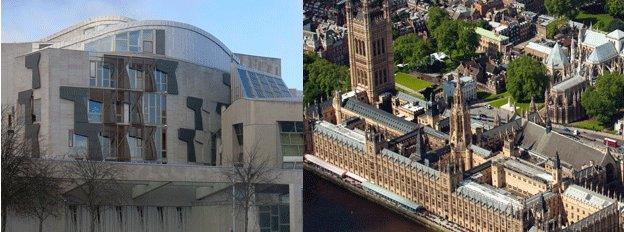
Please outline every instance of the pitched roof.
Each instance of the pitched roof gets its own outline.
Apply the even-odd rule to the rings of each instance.
[[[349,129],[343,127],[337,126],[328,122],[322,121],[318,121],[313,129],[317,132],[337,140],[346,144],[356,149],[363,151],[365,150],[365,136]]]
[[[608,41],[605,34],[596,31],[590,30],[585,31],[585,36],[582,43],[583,44],[593,47],[596,47],[603,44],[608,43]]]
[[[400,162],[409,166],[432,177],[437,178],[438,178],[440,173],[439,171],[425,165],[412,160],[409,158],[401,155],[388,149],[383,148],[380,153],[384,156],[391,158],[392,158],[398,162]]]
[[[480,27],[476,27],[475,30],[475,32],[479,35],[490,39],[499,42],[503,42],[508,40],[509,38],[509,37],[502,35],[497,34],[494,32],[484,29]]]
[[[467,180],[462,182],[456,190],[458,194],[480,203],[482,203],[499,211],[505,213],[510,214],[514,213],[523,208],[522,203],[517,199],[512,196],[512,194],[501,189],[495,188],[491,186],[480,184],[473,181]]]
[[[564,191],[563,195],[572,198],[590,205],[596,208],[601,209],[610,205],[616,202],[615,200],[603,195],[590,190],[580,186],[572,184]]]
[[[413,122],[407,121],[392,114],[387,112],[364,103],[358,100],[353,98],[348,98],[344,106],[345,108],[357,113],[357,114],[367,118],[371,119],[391,128],[402,132],[407,133],[412,131],[418,128],[418,124]]]
[[[527,120],[525,126],[522,132],[519,146],[524,149],[553,160],[558,152],[562,161],[571,165],[578,170],[583,166],[587,164],[591,161],[596,165],[601,165],[605,160],[607,158],[605,154],[597,150],[583,144],[563,135],[553,131],[547,132],[546,128]]]
[[[570,78],[558,83],[552,87],[552,89],[558,92],[562,92],[572,87],[576,86],[585,82],[585,79],[583,77],[579,76],[575,76],[571,78]]]
[[[608,42],[601,45],[598,45],[590,55],[588,56],[587,61],[591,63],[600,63],[604,61],[610,60],[618,55],[614,45],[612,43]]]
[[[552,49],[544,63],[548,67],[550,67],[558,69],[563,69],[566,65],[570,64],[570,62],[569,58],[565,53],[562,48],[557,42],[554,47]]]
[[[624,31],[617,29],[617,30],[610,32],[612,33],[607,34],[607,37],[618,40],[624,38]]]

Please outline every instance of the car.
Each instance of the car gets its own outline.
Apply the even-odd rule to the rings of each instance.
[[[571,132],[572,131],[568,128],[563,128],[563,131],[567,132]]]

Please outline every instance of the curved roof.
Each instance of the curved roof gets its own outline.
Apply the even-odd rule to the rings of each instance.
[[[100,17],[96,17],[90,18],[84,21],[74,25],[66,28],[60,31],[42,39],[41,38],[41,42],[49,42],[49,41],[59,37],[75,30],[83,27],[88,25],[100,22],[112,22],[110,21],[121,23],[125,23],[130,21],[134,21],[134,19],[126,17],[120,16],[98,16]]]
[[[162,20],[134,20],[129,18],[117,16],[104,16],[102,17],[92,18],[65,29],[43,39],[42,42],[49,40],[83,27],[86,25],[101,21],[118,21],[119,23],[111,25],[108,27],[92,32],[94,33],[84,34],[61,41],[56,42],[50,47],[59,48],[66,47],[104,36],[113,34],[120,31],[124,31],[133,28],[150,27],[148,26],[157,27],[170,27],[188,30],[196,33],[215,43],[221,50],[227,54],[238,63],[239,60],[226,45],[217,38],[208,32],[204,30],[189,24],[174,21]]]

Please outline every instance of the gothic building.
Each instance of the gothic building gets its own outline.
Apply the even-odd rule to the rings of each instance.
[[[352,90],[361,93],[360,99],[374,105],[380,101],[379,96],[388,92],[394,92],[393,58],[392,51],[392,29],[390,17],[389,4],[387,0],[381,1],[362,0],[358,1],[348,0],[346,3],[346,12],[348,35],[350,75],[351,85]]]
[[[494,128],[472,128],[470,110],[461,91],[461,85],[456,85],[447,123],[450,128],[449,134],[440,131],[442,110],[432,96],[429,101],[412,99],[403,94],[392,95],[394,81],[375,74],[376,70],[387,70],[390,74],[392,53],[374,53],[381,58],[371,57],[371,47],[378,47],[374,38],[381,39],[383,45],[391,42],[386,30],[369,25],[371,9],[383,9],[380,14],[387,16],[387,1],[361,2],[347,1],[347,19],[349,31],[350,52],[358,52],[350,56],[352,91],[342,94],[335,92],[332,100],[315,104],[305,110],[306,146],[306,159],[308,167],[328,171],[342,170],[336,178],[350,177],[364,186],[373,186],[400,197],[408,203],[436,216],[447,220],[471,231],[560,231],[567,228],[586,229],[591,227],[601,230],[613,231],[618,229],[619,218],[623,215],[616,210],[620,204],[612,195],[601,193],[594,186],[585,184],[594,179],[601,186],[617,181],[618,173],[613,157],[552,131],[551,117],[572,120],[580,115],[578,101],[581,92],[586,88],[588,81],[580,75],[570,76],[573,72],[572,64],[559,47],[547,62],[560,78],[553,82],[546,109],[553,112],[542,118],[532,100],[528,119],[514,116],[505,120],[495,117]],[[391,111],[382,110],[380,106],[386,99],[390,99]],[[603,204],[591,205],[599,200]]]
[[[545,100],[544,115],[553,122],[559,124],[566,124],[585,118],[585,112],[581,105],[580,99],[582,94],[588,87],[588,81],[584,78],[580,76],[575,76],[556,84],[545,93]]]

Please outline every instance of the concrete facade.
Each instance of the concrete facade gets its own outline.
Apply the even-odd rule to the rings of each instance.
[[[302,231],[301,193],[302,177],[300,166],[301,156],[287,159],[282,158],[279,121],[302,122],[302,99],[292,96],[281,78],[281,59],[232,53],[223,43],[209,33],[191,25],[177,22],[157,20],[139,21],[123,17],[107,17],[89,19],[36,42],[2,44],[2,105],[11,106],[26,125],[25,136],[37,146],[45,162],[68,162],[75,159],[111,163],[127,170],[121,181],[122,187],[131,197],[124,206],[111,205],[102,210],[97,231],[204,231],[209,228],[219,231],[231,231],[233,221],[237,221],[236,232],[243,228],[243,212],[232,213],[232,184],[224,177],[223,170],[231,168],[233,133],[229,130],[235,122],[245,124],[246,138],[252,140],[270,134],[258,147],[275,165],[275,170],[280,176],[272,188],[263,188],[252,205],[249,227],[253,230],[262,230],[262,215],[274,214],[275,205],[286,218],[280,218],[279,230]],[[271,89],[253,89],[256,98],[242,98],[232,102],[232,66],[270,74]],[[44,224],[49,231],[84,231],[89,226],[88,213],[79,201],[67,205],[57,218],[48,219]],[[7,231],[27,231],[37,227],[36,221],[11,214]],[[260,93],[279,93],[280,100]],[[289,171],[282,168],[284,160],[292,165]],[[69,188],[65,194],[76,195]]]

